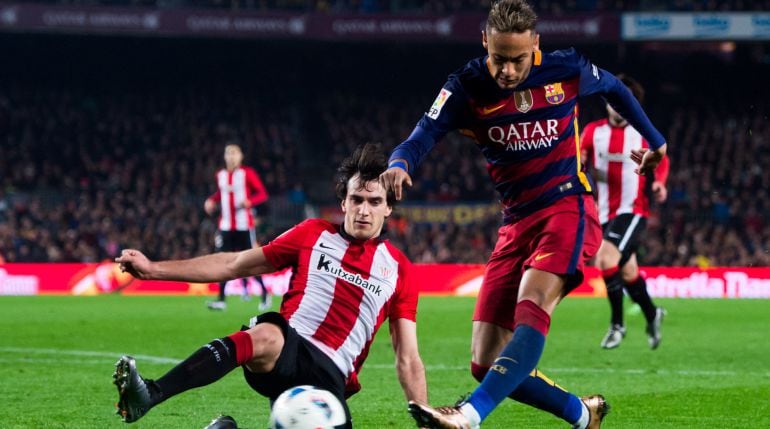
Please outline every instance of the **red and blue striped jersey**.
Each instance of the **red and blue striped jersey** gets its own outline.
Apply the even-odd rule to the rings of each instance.
[[[504,209],[504,223],[513,222],[568,195],[592,192],[591,184],[581,164],[578,122],[578,99],[586,95],[601,94],[644,135],[654,149],[666,143],[663,138],[652,125],[626,86],[611,74],[591,63],[573,49],[549,53],[535,52],[530,73],[516,88],[508,90],[499,88],[489,70],[486,56],[471,61],[449,77],[430,109],[418,123],[411,136],[394,150],[390,160],[404,159],[412,171],[424,158],[437,141],[450,131],[457,130],[473,138],[486,159],[488,172],[500,196]]]

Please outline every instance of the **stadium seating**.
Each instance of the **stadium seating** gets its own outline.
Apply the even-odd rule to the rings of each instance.
[[[321,45],[277,44],[274,52],[253,54],[254,45],[213,45],[195,44],[194,49],[207,49],[211,64],[190,59],[182,48],[175,57],[170,54],[183,42],[103,42],[106,47],[69,64],[56,57],[62,49],[70,55],[93,48],[80,39],[49,45],[8,38],[17,48],[38,53],[36,67],[17,67],[9,60],[0,80],[0,256],[7,261],[98,261],[114,257],[121,248],[138,246],[154,258],[179,258],[211,252],[216,219],[204,215],[201,202],[214,190],[213,174],[222,164],[222,150],[227,141],[240,141],[246,152],[246,164],[256,167],[272,197],[260,210],[264,221],[259,231],[262,242],[323,206],[336,206],[331,194],[333,167],[358,143],[377,140],[388,150],[400,142],[429,105],[447,73],[467,59],[464,51],[479,53],[478,47],[439,45],[413,52],[381,44]],[[671,143],[672,164],[668,202],[657,208],[640,254],[643,265],[770,266],[770,168],[768,104],[755,89],[767,71],[760,48],[731,63],[718,58],[685,64],[670,62],[664,55],[651,60],[642,52],[631,52],[621,61],[609,54],[598,62],[613,71],[634,70],[648,90],[647,110]],[[415,175],[415,186],[407,192],[407,202],[492,204],[496,197],[485,170],[485,163],[470,139],[453,133],[436,147]],[[493,213],[465,225],[416,223],[398,214],[389,221],[390,236],[416,262],[484,262],[495,240],[499,217]],[[598,118],[603,110],[600,100],[581,104],[581,123]],[[125,63],[149,57],[157,69],[145,74]],[[286,74],[262,67],[261,57],[286,65]],[[408,56],[409,70],[420,70],[404,79],[402,59]],[[690,75],[680,70],[710,70],[710,74]],[[313,66],[310,75],[302,67],[297,56]],[[113,58],[104,53],[107,49],[122,51]],[[612,51],[599,46],[592,55]]]

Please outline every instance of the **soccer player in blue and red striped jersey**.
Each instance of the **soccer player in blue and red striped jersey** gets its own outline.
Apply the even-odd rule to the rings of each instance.
[[[412,185],[410,176],[432,148],[447,132],[458,129],[473,138],[488,161],[488,170],[502,201],[504,217],[495,248],[489,259],[473,319],[471,373],[482,382],[462,405],[434,408],[422,403],[410,403],[410,411],[420,426],[440,428],[476,428],[507,396],[557,415],[577,428],[598,428],[609,407],[601,394],[581,399],[539,376],[536,367],[542,353],[554,308],[567,293],[582,282],[584,261],[596,254],[602,236],[589,179],[581,166],[577,110],[578,97],[600,93],[651,145],[635,157],[640,175],[654,168],[664,156],[667,145],[624,84],[608,72],[596,66],[572,49],[545,53],[539,50],[539,36],[535,31],[536,15],[525,0],[501,0],[492,5],[482,40],[488,55],[473,60],[449,77],[429,111],[421,119],[410,136],[391,153],[389,168],[380,178],[400,199],[403,185]]]

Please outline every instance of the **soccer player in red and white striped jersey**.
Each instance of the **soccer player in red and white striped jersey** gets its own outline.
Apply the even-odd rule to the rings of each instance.
[[[631,157],[651,149],[648,143],[620,114],[607,104],[608,118],[587,124],[580,141],[586,163],[590,165],[596,182],[599,217],[603,228],[603,240],[595,259],[596,266],[602,271],[611,308],[611,325],[601,343],[601,347],[609,349],[619,346],[626,333],[623,315],[624,288],[635,302],[639,304],[646,318],[649,346],[654,349],[659,345],[661,338],[660,325],[665,314],[664,310],[654,305],[646,289],[646,281],[640,276],[636,252],[650,212],[650,193],[659,204],[667,198],[666,185],[670,162],[665,156],[654,172],[644,175],[636,174],[637,164]],[[623,75],[617,75],[641,103],[644,95],[643,87],[633,78]]]
[[[366,145],[355,152],[338,170],[336,188],[345,217],[342,226],[317,219],[306,220],[264,246],[235,253],[218,253],[182,261],[151,262],[137,250],[126,249],[116,261],[136,278],[200,282],[217,281],[270,272],[289,267],[294,271],[288,292],[284,296],[279,313],[266,313],[253,318],[249,328],[209,343],[157,380],[144,380],[137,374],[134,359],[125,356],[118,362],[115,379],[119,392],[118,410],[126,422],[135,421],[160,402],[181,392],[214,382],[238,366],[243,366],[246,380],[255,391],[274,400],[285,390],[293,386],[309,384],[331,391],[342,401],[349,416],[345,399],[360,389],[357,375],[366,358],[378,328],[388,318],[396,360],[397,373],[407,400],[427,401],[427,390],[423,364],[418,351],[416,329],[417,287],[409,278],[411,265],[407,258],[381,235],[385,219],[391,212],[396,197],[379,184],[378,176],[387,168],[386,158],[376,145]]]
[[[204,208],[207,214],[212,215],[218,206],[221,208],[217,235],[215,239],[215,247],[218,252],[229,252],[245,250],[258,245],[256,240],[254,208],[268,200],[268,194],[258,174],[252,168],[242,165],[243,153],[239,145],[229,144],[225,147],[224,158],[226,167],[216,173],[218,190],[204,202]],[[218,299],[207,304],[210,309],[221,310],[226,309],[225,296],[226,282],[220,282]],[[265,310],[270,307],[270,298],[269,293],[260,276],[255,276],[256,284],[261,287],[261,299],[260,310]],[[243,277],[244,297],[248,297],[248,279]]]

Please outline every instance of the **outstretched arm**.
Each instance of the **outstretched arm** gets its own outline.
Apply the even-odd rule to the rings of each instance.
[[[427,403],[427,384],[425,374],[425,369],[418,350],[416,327],[416,322],[403,318],[390,321],[390,334],[396,357],[396,368],[399,380],[407,400]]]
[[[143,253],[135,249],[123,249],[121,256],[115,259],[122,271],[130,273],[133,277],[144,280],[167,280],[204,283],[211,282],[218,282],[262,274],[275,271],[275,267],[266,258],[261,247],[238,252],[230,252],[216,253],[190,259],[152,262]]]

